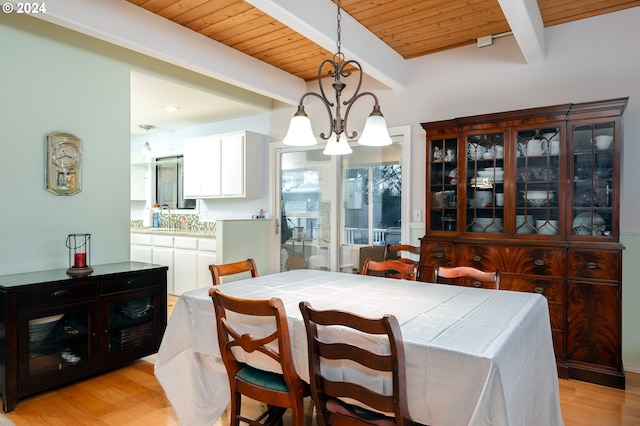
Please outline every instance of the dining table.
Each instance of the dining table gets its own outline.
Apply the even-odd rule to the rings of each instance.
[[[299,301],[307,301],[316,309],[339,309],[370,317],[393,314],[400,322],[405,353],[406,389],[411,420],[426,425],[523,425],[555,426],[563,424],[559,399],[558,381],[547,301],[541,294],[476,288],[307,269],[300,269],[236,281],[217,286],[224,294],[250,299],[280,298],[285,305],[295,366],[300,378],[309,382],[306,333],[299,305]],[[155,363],[155,373],[182,425],[211,425],[225,412],[230,400],[228,379],[218,345],[214,307],[206,287],[183,293],[172,311]]]

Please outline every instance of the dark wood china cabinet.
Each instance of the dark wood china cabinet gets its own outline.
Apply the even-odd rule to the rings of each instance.
[[[621,357],[621,319],[622,247],[619,240],[620,172],[622,149],[622,117],[628,98],[595,102],[568,104],[460,118],[421,124],[426,132],[426,230],[421,242],[420,268],[423,277],[431,277],[434,265],[464,265],[486,270],[501,269],[501,289],[534,292],[544,295],[548,301],[559,377],[578,379],[619,388],[626,387]]]

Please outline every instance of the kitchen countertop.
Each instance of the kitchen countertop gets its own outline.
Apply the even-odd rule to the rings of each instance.
[[[132,233],[158,235],[183,236],[189,237],[206,238],[216,238],[215,232],[205,231],[190,231],[182,229],[176,228],[130,228],[130,232]]]

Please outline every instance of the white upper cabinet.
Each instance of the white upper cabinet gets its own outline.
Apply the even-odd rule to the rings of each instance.
[[[265,138],[261,135],[247,131],[242,132],[208,136],[184,140],[184,188],[185,198],[254,198],[262,196],[264,150]]]

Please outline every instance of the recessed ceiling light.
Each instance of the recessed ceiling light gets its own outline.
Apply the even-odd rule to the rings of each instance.
[[[177,106],[169,105],[165,107],[165,110],[170,112],[174,112],[179,110],[180,108]]]

